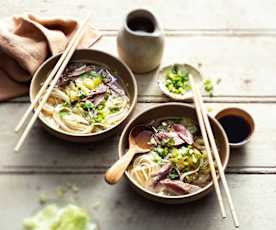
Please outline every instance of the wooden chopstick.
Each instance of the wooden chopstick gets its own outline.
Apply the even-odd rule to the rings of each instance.
[[[218,170],[226,195],[227,199],[231,212],[234,224],[236,228],[239,228],[239,223],[234,205],[232,199],[227,181],[224,172],[223,168],[218,151],[214,136],[211,127],[208,117],[206,109],[204,105],[202,97],[199,89],[197,85],[195,83],[192,87],[195,89],[196,93],[197,100],[198,100],[201,111],[206,128],[209,139],[214,157],[217,164]]]
[[[29,132],[40,113],[43,107],[56,84],[67,65],[71,58],[77,46],[85,31],[86,26],[88,23],[90,17],[88,16],[87,16],[81,25],[72,39],[72,45],[66,49],[67,51],[67,55],[63,56],[63,60],[58,64],[60,64],[57,68],[58,70],[54,78],[46,91],[46,92],[34,113],[31,119],[23,133],[18,142],[14,150],[18,152],[20,148]],[[50,78],[50,75],[53,76],[55,75],[50,74],[48,78]],[[22,125],[24,122],[23,120]],[[31,105],[34,106],[36,105]]]
[[[199,100],[196,89],[196,84],[194,81],[193,77],[190,73],[189,75],[189,79],[192,87],[194,103],[195,103],[196,112],[201,132],[208,157],[209,164],[214,185],[216,193],[220,208],[221,212],[223,218],[226,218],[226,213],[222,198],[221,192],[218,181],[214,164],[214,162],[211,151],[208,139],[207,133],[205,127],[201,109],[200,106]]]
[[[25,122],[28,116],[32,111],[34,107],[35,107],[43,93],[53,78],[57,72],[62,63],[68,54],[70,50],[74,44],[76,40],[77,36],[77,31],[76,34],[70,41],[67,47],[64,51],[63,53],[56,64],[51,72],[44,83],[43,82],[43,86],[40,89],[35,98],[24,114],[23,116],[18,123],[15,129],[15,132],[17,132],[21,129]],[[82,27],[78,28],[81,29],[81,28]]]

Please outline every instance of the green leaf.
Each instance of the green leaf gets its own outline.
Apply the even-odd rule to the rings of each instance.
[[[83,103],[82,106],[83,109],[88,111],[94,108],[94,104],[93,103],[89,101],[85,101],[84,105]]]
[[[173,180],[179,179],[179,175],[176,170],[177,169],[172,169],[169,175],[169,177],[172,181]]]
[[[60,117],[63,117],[69,114],[69,112],[65,111],[64,112],[63,110],[59,112]]]
[[[214,88],[213,83],[210,79],[205,79],[204,82],[204,90],[206,91],[209,96],[213,96],[213,92]]]
[[[120,108],[118,107],[113,107],[111,108],[110,109],[110,113],[116,113],[120,111]]]

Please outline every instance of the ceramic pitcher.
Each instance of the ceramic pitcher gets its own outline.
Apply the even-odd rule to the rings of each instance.
[[[117,37],[117,45],[118,53],[121,59],[131,68],[133,72],[138,73],[143,73],[148,72],[154,69],[159,66],[162,57],[164,45],[164,34],[156,18],[150,11],[142,9],[138,9],[130,12],[126,17],[124,24]]]

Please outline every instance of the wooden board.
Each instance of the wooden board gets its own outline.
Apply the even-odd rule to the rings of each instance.
[[[102,29],[118,29],[121,25],[124,17],[130,9],[141,8],[151,9],[160,19],[165,28],[173,30],[178,29],[200,30],[211,29],[215,30],[248,29],[276,29],[276,23],[275,18],[276,5],[273,0],[260,1],[242,0],[223,1],[217,0],[196,0],[187,0],[183,1],[175,0],[168,1],[164,0],[155,1],[151,0],[124,0],[119,3],[115,0],[104,1],[88,0],[69,1],[65,0],[61,0],[57,1],[51,0],[36,1],[32,0],[8,0],[0,2],[1,13],[1,17],[6,17],[15,14],[19,14],[25,12],[32,12],[43,15],[59,15],[63,14],[69,16],[82,17],[89,11],[92,15],[92,20],[95,25]]]
[[[211,100],[215,100],[219,97],[224,97],[224,101],[234,97],[239,97],[238,100],[242,97],[248,97],[248,99],[266,97],[261,100],[271,100],[276,101],[276,89],[275,73],[276,59],[273,57],[276,52],[276,41],[275,36],[209,36],[205,35],[195,36],[182,34],[181,36],[170,36],[166,37],[166,47],[161,66],[173,63],[188,63],[197,67],[200,62],[201,66],[200,70],[205,78],[209,78],[213,80],[215,88],[214,93],[215,97]],[[150,73],[142,75],[136,75],[137,78],[140,101],[152,101],[150,100],[164,101],[168,100],[161,92],[157,84],[156,70]],[[117,56],[115,35],[103,37],[93,48],[105,51]],[[220,85],[216,85],[217,79],[221,79]]]
[[[222,221],[216,198],[214,193],[199,201],[190,204],[169,206],[156,203],[147,200],[134,192],[124,180],[116,186],[111,186],[106,184],[103,179],[103,175],[97,175],[93,174],[85,175],[70,175],[0,175],[0,182],[1,192],[0,201],[1,207],[6,207],[0,209],[1,221],[1,229],[21,229],[22,219],[31,215],[39,207],[38,202],[38,198],[41,193],[45,193],[53,194],[56,188],[67,183],[75,183],[80,189],[79,193],[74,196],[79,199],[78,203],[83,206],[91,210],[100,222],[101,229],[139,230],[144,229],[193,229],[197,230],[206,229],[214,229],[219,230],[234,229],[231,222],[230,212],[228,218]],[[275,212],[273,211],[276,204],[276,177],[273,175],[228,175],[227,177],[240,220],[241,229],[261,230],[259,229],[273,229],[275,222]]]
[[[205,78],[213,79],[215,85],[216,80],[220,78],[222,82],[215,88],[214,95],[217,96],[275,96],[276,81],[275,80],[275,70],[270,66],[276,66],[276,59],[268,55],[276,52],[276,41],[275,37],[262,37],[216,36],[202,36],[183,35],[179,36],[172,36],[166,37],[166,46],[161,67],[173,63],[188,63],[197,67],[199,63],[203,66],[199,69]],[[157,84],[157,77],[154,71],[150,73],[142,75],[137,75],[139,92],[139,96],[160,96],[161,92]],[[116,39],[113,36],[109,37],[105,37],[95,45],[95,48],[116,54]]]
[[[49,171],[53,172],[60,171],[82,171],[86,172],[95,171],[105,171],[108,166],[117,159],[117,147],[119,138],[119,134],[102,142],[81,145],[72,143],[66,143],[51,136],[45,132],[36,125],[19,153],[12,152],[17,139],[17,135],[13,131],[16,122],[28,105],[24,103],[12,104],[8,103],[0,106],[0,112],[1,116],[6,118],[13,113],[13,119],[7,119],[1,123],[0,142],[1,155],[0,164],[0,171],[7,172],[14,172],[18,171],[23,172],[42,172]],[[276,156],[275,151],[276,147],[275,126],[273,126],[275,118],[276,108],[275,104],[252,104],[215,103],[211,103],[206,106],[213,109],[212,114],[214,114],[221,109],[227,107],[237,106],[247,110],[254,117],[256,124],[256,131],[251,142],[247,144],[244,148],[232,150],[229,166],[232,168],[232,172],[240,172],[245,170],[241,168],[265,168],[272,167],[272,172],[276,166]],[[138,103],[135,113],[136,114],[152,106],[157,105],[157,103]]]
[[[251,141],[243,148],[231,151],[231,156],[227,173],[229,184],[241,223],[241,228],[254,230],[275,228],[275,216],[274,212],[276,183],[276,153],[275,121],[276,103],[275,84],[276,22],[275,17],[276,5],[274,0],[259,1],[243,0],[222,1],[218,0],[174,0],[170,1],[136,0],[109,1],[87,0],[69,1],[61,0],[57,1],[49,0],[38,1],[30,0],[8,0],[0,2],[1,17],[30,12],[45,16],[65,15],[82,18],[90,11],[92,24],[100,28],[105,36],[94,47],[116,55],[116,35],[128,11],[135,8],[149,8],[157,15],[165,30],[166,44],[162,66],[174,62],[186,62],[194,65],[203,64],[200,69],[204,76],[214,80],[221,78],[221,84],[215,88],[215,98],[204,98],[213,109],[212,115],[224,107],[238,106],[247,110],[253,115],[256,123],[256,131]],[[216,198],[214,193],[202,200],[188,205],[170,206],[150,202],[136,194],[125,181],[111,188],[103,181],[103,173],[117,157],[118,134],[102,143],[94,143],[82,145],[64,142],[49,135],[36,124],[20,153],[14,153],[13,148],[18,137],[12,130],[27,107],[28,97],[23,97],[0,105],[1,122],[0,127],[0,221],[0,229],[21,229],[21,220],[35,211],[39,206],[37,201],[40,193],[54,190],[58,186],[68,183],[76,183],[80,188],[80,192],[75,195],[83,206],[93,210],[100,223],[102,229],[192,229],[196,230],[207,229],[233,229],[229,212],[227,221],[221,220]],[[154,72],[143,75],[137,75],[139,90],[139,102],[135,113],[168,100],[158,89]]]

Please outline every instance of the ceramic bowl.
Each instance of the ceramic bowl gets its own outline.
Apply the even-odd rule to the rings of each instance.
[[[51,126],[44,120],[40,117],[39,119],[43,126],[48,132],[57,137],[68,141],[77,142],[92,142],[100,140],[109,136],[113,134],[125,123],[132,112],[136,104],[137,100],[137,85],[136,80],[133,74],[126,64],[125,64],[117,58],[107,53],[101,51],[89,49],[80,49],[75,51],[75,52],[71,59],[73,61],[77,61],[88,62],[102,65],[107,67],[111,69],[117,73],[119,84],[125,89],[128,96],[130,100],[130,107],[128,113],[122,121],[116,125],[110,128],[100,132],[88,134],[72,134],[59,129],[55,128]],[[61,53],[52,57],[45,61],[35,73],[31,83],[30,90],[30,97],[31,101],[33,101],[41,86],[41,85],[46,79],[49,73],[57,62],[61,55]]]
[[[124,129],[120,137],[118,149],[119,153],[119,157],[122,157],[126,152],[128,148],[128,137],[131,129],[135,126],[139,124],[146,124],[150,122],[161,118],[172,117],[187,117],[191,118],[197,122],[197,118],[195,108],[191,105],[180,103],[175,102],[173,103],[165,103],[161,105],[155,106],[141,113],[131,120],[128,124]],[[125,172],[125,176],[132,186],[137,192],[141,194],[145,197],[158,202],[173,204],[185,203],[193,201],[201,198],[209,193],[213,188],[213,183],[211,182],[203,188],[196,193],[178,196],[172,196],[162,195],[156,194],[147,190],[141,186],[134,180],[130,176],[128,172]],[[225,169],[228,163],[229,157],[229,146],[227,138],[225,133],[223,129],[219,123],[213,118],[209,116],[210,122],[218,148],[223,167]]]
[[[203,78],[199,71],[197,69],[190,65],[186,64],[180,64],[176,63],[164,67],[160,69],[157,73],[158,82],[157,82],[160,89],[165,95],[175,100],[179,101],[183,101],[192,99],[192,90],[190,90],[186,92],[183,94],[176,94],[169,91],[166,86],[166,81],[167,77],[166,75],[167,71],[173,67],[173,66],[177,66],[181,69],[184,70],[193,75],[197,75],[201,80],[200,90],[201,90],[203,94]]]
[[[239,117],[244,120],[244,121],[250,128],[250,132],[247,137],[246,137],[241,141],[237,143],[231,143],[229,140],[229,144],[231,148],[236,148],[241,147],[248,143],[255,131],[255,123],[253,117],[246,111],[240,108],[234,107],[229,107],[231,108],[226,108],[218,112],[215,117],[218,120],[226,116],[235,116]],[[234,126],[233,129],[235,128]],[[238,132],[240,131],[239,129]]]

